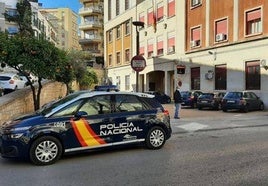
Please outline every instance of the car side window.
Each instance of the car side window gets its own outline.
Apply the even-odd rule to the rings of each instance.
[[[258,99],[258,97],[253,93],[248,93],[250,94],[250,98],[254,99]]]
[[[137,111],[144,110],[144,106],[143,105],[137,97],[133,95],[116,95],[115,110],[117,112],[126,112]]]
[[[81,107],[79,110],[79,111],[86,112],[88,116],[89,115],[95,115],[99,114],[99,109],[100,111],[98,103],[97,104],[96,100],[92,99],[88,99]]]

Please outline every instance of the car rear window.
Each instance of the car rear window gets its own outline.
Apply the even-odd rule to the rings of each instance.
[[[200,98],[213,98],[214,96],[214,94],[205,94],[207,93],[200,95]]]
[[[158,101],[154,98],[144,98],[146,97],[142,98],[150,107],[158,109],[160,108],[161,110],[165,110],[164,109],[160,102]]]
[[[242,98],[242,94],[243,96],[242,92],[228,92],[225,97],[226,98],[238,99]]]
[[[0,80],[3,81],[7,81],[11,79],[11,77],[5,76],[0,76]]]

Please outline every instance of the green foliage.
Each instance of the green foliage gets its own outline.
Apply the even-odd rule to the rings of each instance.
[[[80,86],[84,88],[84,89],[89,87],[93,84],[97,84],[98,83],[98,79],[96,73],[93,71],[86,71],[84,75],[81,78],[79,82]]]

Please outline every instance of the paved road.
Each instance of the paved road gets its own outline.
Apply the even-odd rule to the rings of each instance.
[[[186,107],[182,107],[181,112],[181,119],[173,119],[174,113],[174,104],[164,104],[163,106],[169,111],[171,118],[171,122],[173,133],[180,133],[200,131],[217,130],[237,128],[250,127],[264,126],[268,126],[268,111],[254,111],[246,113],[241,112],[237,111],[233,111],[227,112],[211,110],[202,110],[194,109]]]

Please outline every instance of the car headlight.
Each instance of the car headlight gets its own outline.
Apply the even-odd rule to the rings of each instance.
[[[17,139],[23,136],[23,133],[19,133],[15,134],[12,134],[11,133],[10,138],[14,139]]]

